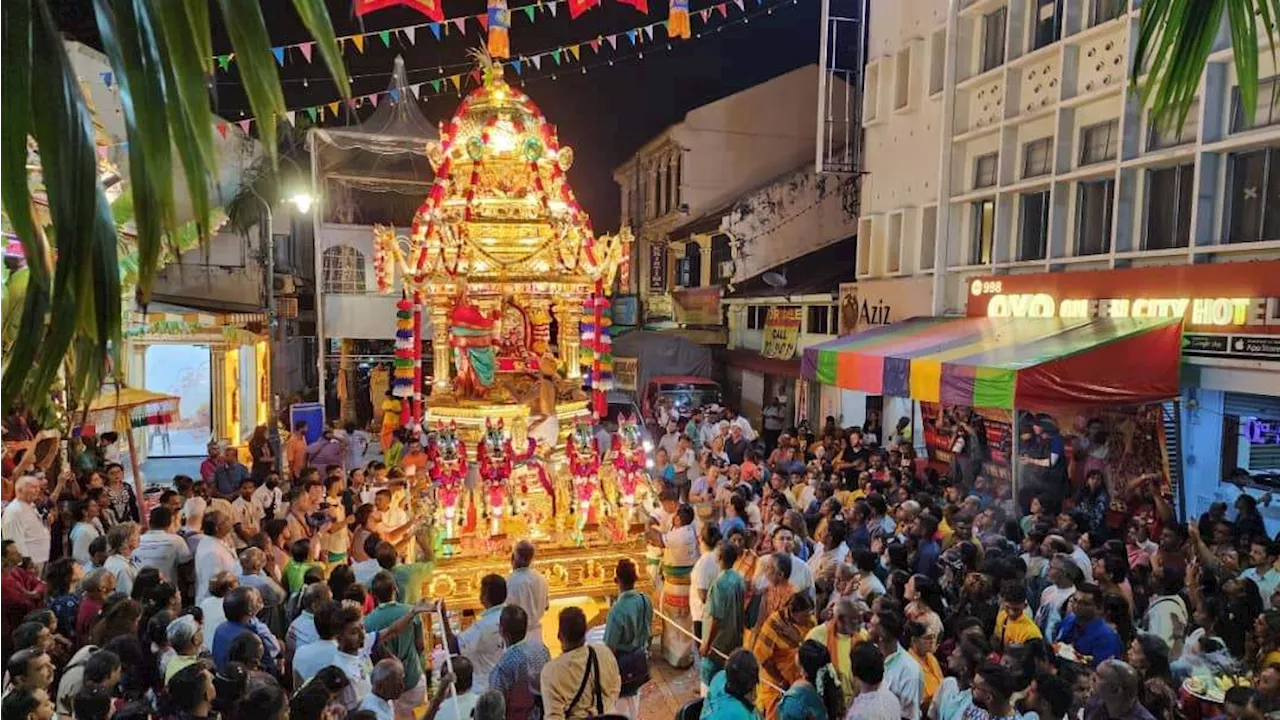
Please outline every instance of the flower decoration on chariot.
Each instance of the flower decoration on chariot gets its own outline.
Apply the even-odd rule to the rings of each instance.
[[[455,423],[451,422],[447,425],[440,421],[435,432],[434,445],[441,460],[452,461],[460,459],[461,453],[461,442],[457,435]]]
[[[594,423],[589,420],[578,420],[570,434],[569,440],[573,444],[574,448],[580,452],[586,452],[591,450],[595,438],[594,429]]]
[[[482,445],[491,456],[501,456],[505,454],[506,444],[508,440],[505,429],[503,420],[499,419],[495,424],[491,419],[486,419],[486,425],[485,432],[481,440]]]
[[[619,416],[618,421],[618,429],[617,434],[621,444],[625,448],[633,448],[641,446],[643,438],[638,416],[624,414]]]

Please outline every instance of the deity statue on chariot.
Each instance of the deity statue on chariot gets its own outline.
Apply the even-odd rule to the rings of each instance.
[[[543,538],[560,534],[567,545],[584,545],[587,523],[619,507],[617,522],[633,522],[637,494],[649,486],[637,429],[610,449],[621,492],[608,503],[600,481],[601,452],[587,428],[604,405],[598,363],[583,365],[583,352],[593,346],[591,334],[603,332],[598,313],[630,253],[631,232],[596,236],[568,181],[575,156],[529,96],[505,83],[501,66],[481,55],[481,85],[468,94],[426,151],[436,177],[407,234],[382,225],[375,228],[374,268],[380,292],[398,292],[411,309],[400,327],[413,335],[404,345],[408,370],[397,376],[413,381],[401,391],[401,427],[434,428],[429,450],[432,498],[424,498],[437,534],[453,547],[468,533],[485,542],[512,533]],[[426,331],[431,341],[431,363],[424,371],[421,347]],[[488,523],[461,520],[485,517]]]

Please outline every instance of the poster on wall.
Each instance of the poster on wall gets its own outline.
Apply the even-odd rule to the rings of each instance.
[[[793,305],[788,307],[773,307],[768,309],[763,330],[762,347],[761,354],[765,357],[786,360],[793,359],[797,348],[801,324],[801,308]]]
[[[839,288],[839,335],[843,336],[853,333],[857,327],[858,313],[858,288],[857,283],[840,283]]]
[[[920,402],[926,451],[931,464],[951,468],[955,460],[971,457],[977,458],[979,463],[973,470],[987,477],[1008,481],[1012,480],[1013,429],[1011,412],[1001,409],[977,409],[964,406],[927,402]]]
[[[1172,492],[1167,458],[1162,406],[1157,404],[1139,406],[1039,413],[1019,411],[1018,425],[1020,434],[1018,466],[1019,484],[1033,487],[1049,484],[1051,489],[1065,497],[1074,496],[1085,484],[1086,476],[1093,470],[1101,471],[1109,503],[1106,521],[1113,534],[1123,530],[1127,518],[1144,510],[1128,506],[1134,499],[1129,485],[1138,479],[1145,478],[1143,490],[1150,488],[1171,502]],[[1045,467],[1045,460],[1051,452],[1061,454],[1063,460],[1056,466]]]

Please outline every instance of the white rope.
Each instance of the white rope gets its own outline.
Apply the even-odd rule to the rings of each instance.
[[[659,611],[655,608],[653,612],[671,626],[682,633],[693,639],[697,643],[702,642],[694,633],[682,626],[673,619]],[[774,684],[761,676],[758,681],[780,693],[785,693],[786,689]],[[713,646],[711,651],[727,661],[729,656]]]

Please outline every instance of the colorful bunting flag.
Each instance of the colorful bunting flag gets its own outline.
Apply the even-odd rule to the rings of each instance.
[[[458,31],[465,34],[465,17],[453,18],[452,22]]]
[[[402,31],[409,45],[415,44],[416,40],[416,26],[408,26],[410,27],[403,28]]]
[[[633,46],[636,44],[636,29],[626,31],[626,36]]]
[[[642,27],[642,33],[647,39],[652,40],[653,38],[653,24]]]
[[[250,127],[251,119],[244,119],[246,120],[241,120],[237,123],[243,133],[247,135]]]
[[[530,59],[533,63],[536,69],[540,69],[541,55],[533,55]]]
[[[699,14],[703,23],[707,23],[711,13],[711,8],[705,8],[701,10],[700,9]]]
[[[291,126],[296,125],[296,112],[292,110],[286,110],[286,116],[287,120]]]
[[[522,73],[522,61],[518,59],[511,60],[511,65],[518,75]]]
[[[227,124],[223,122],[219,122],[216,126],[217,131],[223,139],[226,139],[228,130]]]
[[[576,19],[582,14],[593,7],[599,5],[599,0],[568,0],[569,10],[571,19]]]
[[[605,37],[605,39],[610,45],[612,49],[616,50],[617,44],[617,35],[613,34]]]
[[[429,27],[438,42],[441,38],[441,30],[440,23],[432,23]]]
[[[434,80],[429,81],[432,87],[434,92],[438,94],[440,90],[441,84],[441,80],[437,79],[432,79]]]
[[[317,123],[318,108],[314,107],[307,107],[306,110],[313,124]]]
[[[339,105],[338,100],[333,102],[329,102],[327,106],[332,116],[336,117],[338,113],[338,109]]]
[[[224,55],[219,55],[216,59],[219,66],[223,71],[227,70],[231,61],[233,54],[228,54]]]
[[[600,46],[600,38],[595,38],[597,39],[590,40],[588,44],[594,52],[598,53]]]
[[[285,57],[285,47],[273,47],[272,52],[279,66],[283,66]]]
[[[528,19],[530,23],[534,22],[536,6],[531,4],[522,8]]]
[[[737,6],[740,11],[745,11],[744,3],[743,0],[733,0]]]
[[[365,95],[365,100],[369,102],[376,108],[378,103],[379,95],[378,93],[372,93],[366,96]]]
[[[561,63],[561,50],[557,48],[550,53],[556,65],[559,66]]]
[[[619,4],[629,5],[644,13],[648,14],[649,10],[648,4],[648,0],[618,0]]]
[[[569,54],[573,56],[574,60],[580,60],[580,46],[575,44],[568,47],[567,49]]]
[[[390,37],[390,30],[383,30],[378,33],[380,39],[384,44],[384,46],[389,48],[391,40]]]
[[[714,9],[720,13],[723,17],[727,18],[727,12],[726,3],[721,2],[714,6]]]
[[[461,87],[461,75],[451,75],[448,79],[454,86],[456,90],[460,91]]]
[[[364,35],[354,35],[351,39],[354,44],[359,52],[363,53],[364,49]]]
[[[355,0],[355,14],[359,17],[376,10],[399,5],[404,5],[415,9],[436,22],[443,20],[443,11],[440,0]]]
[[[299,45],[298,47],[306,62],[310,63],[312,59],[312,52],[315,42],[307,42]]]
[[[555,0],[544,5],[548,10],[549,14],[553,17],[556,17],[557,11],[558,0]]]
[[[390,88],[389,93],[390,97],[393,103],[400,101],[400,92],[398,88]]]

